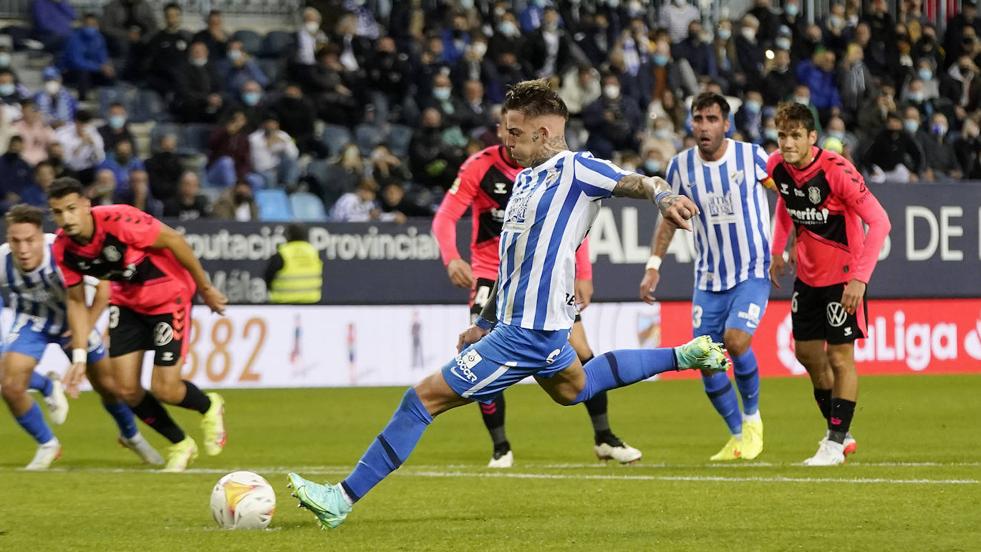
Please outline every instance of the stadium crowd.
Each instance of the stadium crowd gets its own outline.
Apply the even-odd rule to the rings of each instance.
[[[940,30],[924,16],[921,0],[832,2],[829,13],[808,25],[799,0],[785,0],[781,6],[758,0],[740,17],[711,22],[684,0],[662,3],[610,0],[550,1],[428,0],[393,2],[322,0],[303,10],[296,28],[260,34],[247,29],[228,30],[220,11],[208,12],[202,31],[190,33],[177,3],[160,8],[146,0],[109,0],[101,14],[77,14],[69,0],[33,0],[30,40],[14,36],[0,43],[0,213],[18,201],[44,206],[45,189],[58,175],[77,175],[95,203],[125,202],[162,217],[241,220],[288,218],[345,221],[394,220],[430,215],[468,155],[494,142],[503,94],[509,85],[530,78],[550,78],[570,109],[568,144],[648,175],[663,175],[671,156],[693,144],[686,106],[699,91],[714,90],[730,98],[732,136],[776,150],[775,106],[788,99],[808,105],[819,122],[820,144],[853,160],[872,181],[919,182],[981,178],[981,20],[974,0],[967,0]],[[53,62],[41,71],[39,90],[28,89],[17,75],[31,69],[14,62],[14,52],[32,48],[48,51]]]

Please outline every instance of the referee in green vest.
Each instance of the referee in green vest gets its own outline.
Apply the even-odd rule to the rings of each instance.
[[[309,242],[307,229],[303,225],[291,224],[286,229],[287,242],[278,246],[278,252],[271,257],[265,272],[265,279],[269,293],[269,304],[320,304],[323,284],[323,264],[317,251]]]

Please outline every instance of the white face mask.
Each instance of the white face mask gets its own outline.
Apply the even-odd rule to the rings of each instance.
[[[613,100],[618,99],[620,95],[620,87],[616,85],[605,85],[603,88],[603,92],[606,98]]]
[[[320,27],[320,23],[315,21],[304,22],[304,27],[306,31],[310,34],[315,34],[319,31]]]
[[[805,105],[809,105],[810,101],[810,97],[795,97],[794,100],[797,103],[803,104]]]
[[[720,28],[718,31],[718,37],[722,40],[728,40],[731,36],[731,30],[726,28]]]
[[[51,80],[44,83],[44,89],[49,95],[53,95],[58,93],[61,89],[61,83],[55,80]]]
[[[476,42],[472,44],[472,49],[475,55],[479,57],[483,57],[486,53],[487,49],[487,44],[484,42]]]
[[[208,60],[205,56],[204,58],[192,58],[190,61],[192,65],[198,67],[202,67],[206,65]]]
[[[741,30],[741,34],[745,39],[750,41],[754,40],[756,35],[756,31],[752,28],[746,27]]]

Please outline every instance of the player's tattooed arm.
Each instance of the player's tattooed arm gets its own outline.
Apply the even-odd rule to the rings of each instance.
[[[612,192],[614,196],[641,199],[647,199],[655,203],[664,219],[671,222],[676,226],[691,231],[690,225],[686,221],[699,212],[697,208],[689,198],[671,192],[671,188],[665,180],[659,177],[647,177],[637,174],[630,174],[621,178]]]
[[[670,186],[662,179],[658,177],[648,177],[637,174],[630,174],[621,178],[615,187],[612,192],[614,196],[653,200],[658,193],[665,192],[670,192]]]

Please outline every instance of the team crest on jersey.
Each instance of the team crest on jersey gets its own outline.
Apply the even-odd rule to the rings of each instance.
[[[171,325],[165,322],[159,322],[154,329],[154,344],[158,347],[164,346],[173,341],[174,334]]]
[[[821,192],[819,188],[815,186],[809,186],[808,189],[808,198],[811,203],[818,205],[822,202]]]
[[[105,258],[111,262],[118,262],[122,257],[116,246],[110,245],[103,248],[102,253]]]
[[[739,186],[743,185],[745,178],[744,171],[732,171],[729,176],[730,180],[735,186]]]

